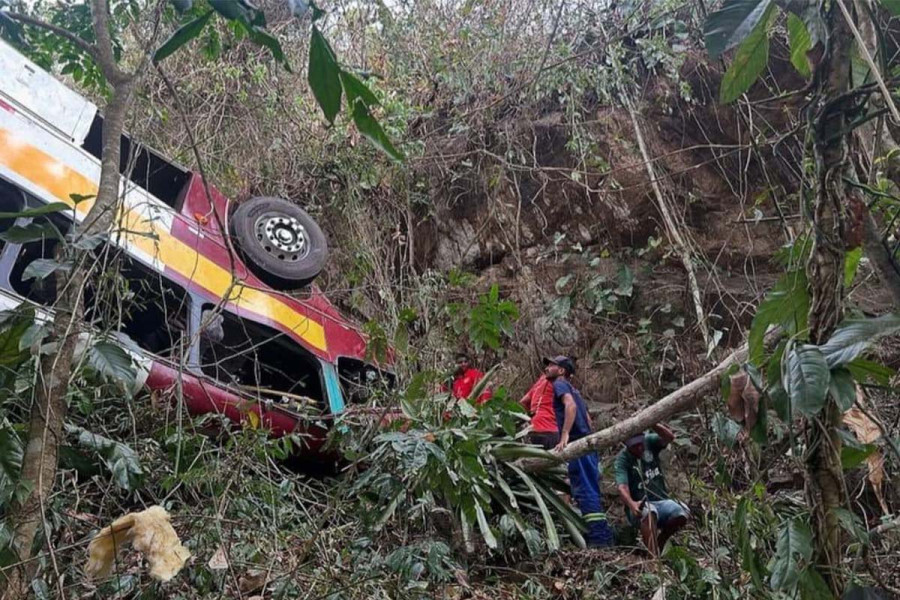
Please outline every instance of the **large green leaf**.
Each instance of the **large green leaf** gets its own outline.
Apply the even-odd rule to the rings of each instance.
[[[810,559],[812,551],[812,537],[808,525],[799,519],[795,518],[785,523],[776,542],[776,553],[774,558],[770,582],[771,586],[777,590],[785,590],[793,588],[798,582],[803,570],[803,563]]]
[[[771,0],[726,0],[723,4],[721,9],[709,15],[706,20],[704,27],[704,37],[707,50],[712,58],[716,58],[729,49],[734,47],[741,43],[750,36],[757,26],[763,20],[771,5]]]
[[[175,52],[184,45],[198,36],[212,17],[214,10],[211,9],[202,15],[194,19],[182,26],[172,34],[172,36],[157,49],[153,56],[154,63],[160,62]]]
[[[121,382],[127,388],[134,384],[136,376],[136,371],[131,357],[123,348],[116,344],[108,341],[99,341],[91,347],[88,356],[88,363],[105,378]]]
[[[78,445],[96,452],[112,475],[115,484],[126,491],[132,491],[140,487],[144,473],[139,458],[132,448],[125,444],[100,435],[95,434],[81,427],[66,424],[66,431],[77,436]]]
[[[752,322],[748,338],[749,352],[749,361],[755,365],[761,366],[765,353],[763,341],[767,330],[770,325],[780,326],[787,334],[794,334],[806,328],[809,306],[809,299],[805,272],[798,270],[786,273],[770,291],[758,308]]]
[[[811,77],[811,68],[807,57],[807,53],[811,48],[811,38],[804,22],[795,14],[789,13],[787,23],[789,37],[790,55],[791,62],[794,67],[803,77],[807,79]]]
[[[841,323],[831,337],[821,348],[830,369],[851,362],[867,350],[873,342],[884,336],[891,335],[900,331],[900,315],[894,314],[888,314],[875,318],[848,319]]]
[[[775,6],[770,3],[763,16],[739,47],[720,84],[720,102],[724,104],[732,102],[738,98],[753,85],[765,69],[768,62],[769,46],[768,32],[770,21],[770,16]]]
[[[374,146],[382,151],[395,161],[400,162],[404,160],[403,154],[396,149],[377,121],[371,114],[365,103],[361,99],[357,99],[354,103],[352,114],[353,120],[361,134],[369,140]]]
[[[308,70],[308,82],[315,98],[321,108],[326,119],[332,124],[340,109],[342,92],[340,73],[341,69],[329,44],[317,27],[313,25],[310,44]]]
[[[824,356],[818,347],[811,345],[793,346],[783,360],[782,379],[791,402],[792,407],[807,415],[816,415],[826,404],[830,372]]]

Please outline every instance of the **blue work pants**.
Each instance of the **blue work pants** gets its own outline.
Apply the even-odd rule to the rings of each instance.
[[[606,518],[599,483],[599,475],[598,458],[594,452],[568,462],[568,474],[570,482],[572,496],[582,514],[588,528],[586,540],[589,546],[613,546],[613,535]]]

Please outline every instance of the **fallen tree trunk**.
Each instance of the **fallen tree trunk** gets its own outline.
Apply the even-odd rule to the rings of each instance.
[[[748,345],[744,344],[707,373],[668,395],[631,417],[602,430],[571,443],[561,452],[553,452],[555,460],[535,458],[522,460],[520,464],[524,469],[534,471],[575,459],[588,454],[623,442],[631,436],[641,433],[655,424],[696,407],[705,396],[718,389],[721,378],[733,365],[740,365],[748,359]],[[777,337],[778,331],[770,331],[766,337],[767,345]]]

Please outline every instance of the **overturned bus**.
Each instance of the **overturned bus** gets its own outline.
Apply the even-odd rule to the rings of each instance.
[[[185,406],[193,414],[221,413],[236,423],[250,421],[277,436],[293,433],[307,434],[309,453],[320,449],[328,422],[345,409],[345,404],[367,381],[385,376],[384,366],[366,362],[366,339],[359,329],[344,318],[312,282],[324,265],[327,251],[324,234],[306,212],[284,199],[260,197],[234,205],[204,180],[126,135],[121,138],[122,150],[119,219],[103,248],[116,256],[132,300],[113,329],[126,340],[139,367],[139,383],[153,391],[166,393],[180,387]],[[0,231],[47,219],[62,233],[87,215],[98,187],[103,119],[93,104],[0,40],[0,212],[15,213],[62,201],[72,210],[45,215],[1,220]],[[53,258],[59,239],[49,236],[20,243],[0,240],[0,310],[9,310],[27,301],[52,311],[56,287],[43,285],[34,276],[34,262]],[[301,299],[282,290],[304,287]],[[92,308],[89,296],[85,306],[89,321]]]

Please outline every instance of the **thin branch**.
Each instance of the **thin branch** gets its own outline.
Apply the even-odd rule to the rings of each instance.
[[[91,5],[92,25],[97,41],[95,46],[97,63],[110,83],[115,86],[130,77],[120,70],[114,57],[112,41],[109,30],[109,10],[107,0],[92,0]]]
[[[858,45],[860,51],[871,72],[875,78],[879,88],[889,109],[896,123],[900,124],[900,115],[889,90],[862,37],[852,18],[851,14],[842,0],[837,0],[837,3],[850,30]]]
[[[91,56],[99,64],[100,58],[96,47],[87,41],[64,28],[48,23],[45,21],[21,13],[11,12],[3,12],[4,15],[23,24],[29,25],[46,30],[66,39],[77,47]]]

